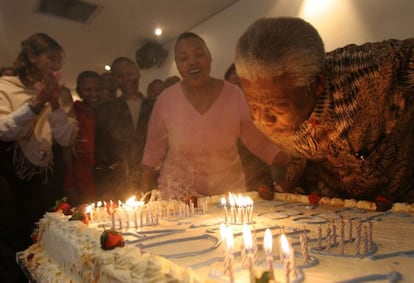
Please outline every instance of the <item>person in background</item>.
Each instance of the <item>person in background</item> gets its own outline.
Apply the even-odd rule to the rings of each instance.
[[[239,152],[241,160],[245,177],[247,190],[252,191],[258,191],[262,187],[266,187],[269,189],[273,190],[273,185],[274,179],[272,173],[271,166],[270,166],[261,160],[247,149],[239,139],[238,146]],[[240,83],[234,64],[231,64],[226,71],[224,78],[225,80],[234,84],[241,88]]]
[[[14,68],[12,67],[4,67],[0,68],[0,77],[5,76],[14,76],[15,74]]]
[[[142,158],[146,137],[148,121],[153,107],[153,100],[146,99],[139,90],[140,71],[134,61],[126,57],[118,57],[113,62],[111,66],[111,71],[114,79],[121,92],[121,96],[112,101],[100,105],[97,110],[95,145],[96,174],[98,190],[104,199],[117,199],[124,200],[134,192],[139,190],[140,178],[140,171],[139,169]]]
[[[307,192],[315,192],[323,196],[349,198],[376,201],[378,210],[388,209],[393,202],[414,202],[414,196],[414,39],[398,40],[388,40],[360,45],[353,44],[325,53],[323,41],[315,28],[307,22],[298,18],[281,17],[260,19],[250,26],[239,39],[236,50],[235,65],[256,125],[264,133],[276,144],[294,156],[287,169],[286,181],[283,187],[284,191],[292,191],[301,181]]]
[[[64,164],[62,154],[62,147],[71,146],[75,140],[77,128],[76,120],[70,119],[65,111],[66,107],[58,102],[69,100],[59,98],[62,88],[59,84],[59,71],[62,65],[63,49],[55,40],[45,33],[35,33],[22,41],[20,51],[14,64],[15,76],[5,76],[0,78],[0,215],[2,221],[2,233],[0,233],[0,282],[27,282],[16,263],[16,252],[26,249],[32,242],[31,235],[34,225],[50,207],[54,206],[56,200],[63,198],[63,184]]]
[[[262,134],[255,128],[249,114],[247,105],[239,88],[225,81],[210,76],[212,58],[204,40],[196,34],[187,32],[178,37],[175,47],[175,60],[177,68],[183,80],[164,90],[155,103],[148,127],[148,134],[142,163],[143,171],[143,188],[148,190],[153,189],[150,185],[156,168],[161,167],[158,179],[158,185],[162,199],[185,199],[190,196],[213,195],[231,192],[241,192],[246,191],[244,176],[238,152],[237,142],[240,137],[249,149],[268,163],[274,162],[281,165],[286,161],[286,156]]]
[[[150,99],[154,100],[160,95],[164,88],[164,83],[162,80],[158,79],[155,79],[149,83],[147,89],[147,98]]]
[[[77,78],[77,86],[76,90],[79,96],[83,100],[75,102],[74,106],[75,114],[79,127],[79,131],[77,137],[75,150],[72,157],[71,165],[66,172],[64,190],[69,202],[73,205],[76,205],[93,202],[97,199],[94,174],[95,164],[95,129],[96,109],[100,100],[99,97],[101,94],[101,76],[96,72],[87,70],[80,73]]]
[[[101,93],[99,96],[99,103],[105,103],[105,102],[114,100],[117,96],[117,87],[112,75],[111,72],[105,72],[101,74]]]
[[[175,75],[167,77],[164,81],[164,89],[169,87],[182,80],[181,79],[181,78]]]
[[[227,69],[224,76],[225,80],[229,81],[229,82],[234,84],[241,88],[240,81],[236,71],[234,63],[232,63]]]

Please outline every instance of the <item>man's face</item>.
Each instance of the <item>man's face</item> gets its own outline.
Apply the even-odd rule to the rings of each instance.
[[[138,91],[139,85],[140,73],[138,67],[130,62],[126,61],[119,61],[114,67],[112,71],[113,77],[115,81],[121,90],[123,94],[136,94]]]
[[[280,79],[259,79],[252,81],[246,78],[240,78],[241,83],[247,102],[249,106],[255,123],[258,128],[269,137],[277,135],[292,135],[296,130],[309,116],[313,109],[315,101],[315,96],[311,94],[309,88],[305,87],[295,87],[290,84],[288,79],[278,78]]]

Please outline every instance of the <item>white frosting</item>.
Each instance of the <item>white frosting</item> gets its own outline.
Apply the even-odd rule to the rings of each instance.
[[[223,247],[208,249],[215,244],[211,237],[220,238],[219,224],[224,221],[224,209],[217,205],[225,195],[208,197],[210,205],[206,214],[197,211],[195,215],[188,217],[171,216],[169,219],[163,218],[158,226],[143,227],[136,234],[135,229],[130,229],[124,235],[127,245],[123,248],[106,251],[100,248],[100,236],[103,230],[97,223],[86,225],[78,221],[70,221],[60,213],[48,213],[40,222],[40,240],[22,254],[24,264],[38,282],[208,282],[229,282],[228,277],[223,274]],[[414,217],[413,204],[395,204],[391,212],[383,213],[376,212],[374,203],[363,201],[322,198],[320,206],[310,206],[308,196],[289,194],[275,194],[275,201],[261,201],[255,192],[247,194],[255,201],[253,226],[257,231],[257,237],[261,246],[264,229],[271,227],[273,235],[280,234],[283,226],[296,253],[296,260],[299,282],[329,282],[345,280],[376,274],[386,275],[394,271],[401,272],[403,279],[399,282],[409,282],[414,276],[413,259],[398,253],[408,251],[414,253]],[[361,245],[362,258],[355,257],[355,242],[346,245],[344,255],[339,254],[339,247],[319,253],[310,253],[315,264],[304,269],[301,246],[299,242],[300,230],[309,229],[309,246],[313,249],[317,246],[318,230],[322,225],[324,238],[326,234],[326,227],[335,221],[339,233],[341,215],[346,220],[353,219],[353,237],[356,233],[358,219],[369,219],[373,221],[373,239],[377,250],[372,250],[372,254],[363,254]],[[234,259],[235,282],[249,282],[249,272],[241,269],[240,250],[243,241],[241,235],[242,225],[230,225],[235,236]],[[279,242],[275,235],[273,240],[274,264],[277,282],[284,282],[283,266],[279,261]],[[260,274],[268,265],[263,264],[264,254],[259,250],[259,261],[256,265],[256,273]],[[164,206],[177,210],[178,204],[162,202]],[[367,229],[367,222],[363,222],[362,233]],[[169,259],[162,257],[156,254],[163,254]],[[345,234],[348,232],[345,220]],[[371,255],[379,257],[370,259]],[[206,234],[209,237],[198,237]]]

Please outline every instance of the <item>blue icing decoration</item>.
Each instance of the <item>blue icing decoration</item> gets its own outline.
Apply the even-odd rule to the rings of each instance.
[[[389,283],[395,283],[403,279],[401,273],[394,271],[393,271],[387,274],[377,274],[369,275],[352,279],[342,281],[338,281],[335,283],[358,283],[375,281],[384,280],[388,280]]]
[[[298,217],[293,219],[293,221],[296,221],[300,223],[309,224],[323,224],[327,222],[329,220],[320,217],[314,216],[305,216],[301,217]]]
[[[404,256],[409,257],[414,257],[414,250],[409,250],[411,251],[401,251],[384,254],[380,254],[371,256],[370,259],[373,260],[385,259],[386,258],[400,256],[400,257]]]

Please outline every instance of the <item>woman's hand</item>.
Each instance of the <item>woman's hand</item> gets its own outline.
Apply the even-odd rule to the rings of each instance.
[[[52,110],[55,110],[59,108],[58,98],[61,88],[58,81],[61,75],[50,72],[39,82],[34,85],[36,93],[32,99],[30,106],[32,110],[36,113],[40,113],[47,101],[51,104]]]

